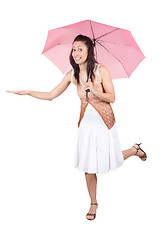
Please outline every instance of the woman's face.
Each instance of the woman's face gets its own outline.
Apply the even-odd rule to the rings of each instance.
[[[72,46],[72,55],[74,60],[76,64],[82,64],[86,62],[88,54],[88,49],[84,42],[80,41],[75,41]]]

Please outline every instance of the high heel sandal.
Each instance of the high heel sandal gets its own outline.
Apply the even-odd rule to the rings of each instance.
[[[91,219],[86,218],[89,220],[94,220],[96,216],[96,212],[94,213],[89,213],[89,211],[86,215],[86,217],[89,216],[93,216],[93,218]],[[98,203],[91,203],[91,205],[97,205],[98,208]]]
[[[140,145],[143,143],[138,144],[136,142],[133,147],[138,151],[135,153],[136,156],[139,150],[140,150],[144,153],[143,156],[139,156],[143,162],[144,161],[147,159],[147,155],[146,154],[140,147]],[[135,147],[135,145],[138,145],[138,148]],[[146,159],[143,159],[144,158]]]

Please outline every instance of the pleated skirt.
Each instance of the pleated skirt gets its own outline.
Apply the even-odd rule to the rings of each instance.
[[[88,104],[83,117],[78,128],[76,137],[75,152],[74,167],[84,172],[92,174],[94,173],[99,174],[107,173],[110,170],[115,170],[123,164],[124,160],[122,152],[118,134],[115,122],[114,126],[109,130],[100,115],[92,105]]]

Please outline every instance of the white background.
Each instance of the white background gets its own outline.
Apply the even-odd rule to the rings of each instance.
[[[1,41],[0,64],[0,178],[0,240],[24,240],[78,239],[107,239],[111,240],[160,239],[160,234],[158,230],[160,211],[159,205],[160,199],[158,195],[159,187],[160,156],[159,151],[159,80],[159,65],[160,43],[159,24],[160,19],[158,1],[130,1],[126,0],[98,1],[51,1],[47,0],[43,1],[34,0],[22,1],[3,1],[0,6]],[[145,150],[148,156],[147,161],[143,162],[136,156],[127,159],[117,171],[98,176],[97,194],[98,206],[96,220],[88,221],[85,216],[90,206],[90,200],[85,180],[84,173],[74,168],[74,150],[80,110],[80,101],[77,95],[75,86],[71,83],[64,93],[52,101],[41,100],[28,96],[23,96],[4,92],[8,90],[20,90],[49,91],[59,84],[63,77],[59,69],[45,57],[41,54],[47,37],[48,30],[88,19],[129,30],[146,57],[132,74],[130,78],[113,80],[116,94],[116,101],[112,106],[115,114],[122,150],[129,148],[135,143],[142,143],[141,147]]]

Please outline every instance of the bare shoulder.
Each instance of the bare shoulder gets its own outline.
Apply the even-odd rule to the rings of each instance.
[[[107,67],[103,65],[100,65],[99,68],[99,73],[102,80],[102,84],[104,89],[106,93],[110,93],[113,97],[114,100],[115,98],[115,93],[113,84],[111,76],[109,71]]]
[[[111,84],[112,81],[110,73],[108,69],[105,65],[100,65],[99,68],[99,73],[102,83],[107,82],[105,83],[109,82],[108,83],[110,82]]]
[[[110,73],[108,69],[105,65],[100,65],[99,68],[99,72],[101,77],[104,78],[105,77],[110,79],[111,77]]]

